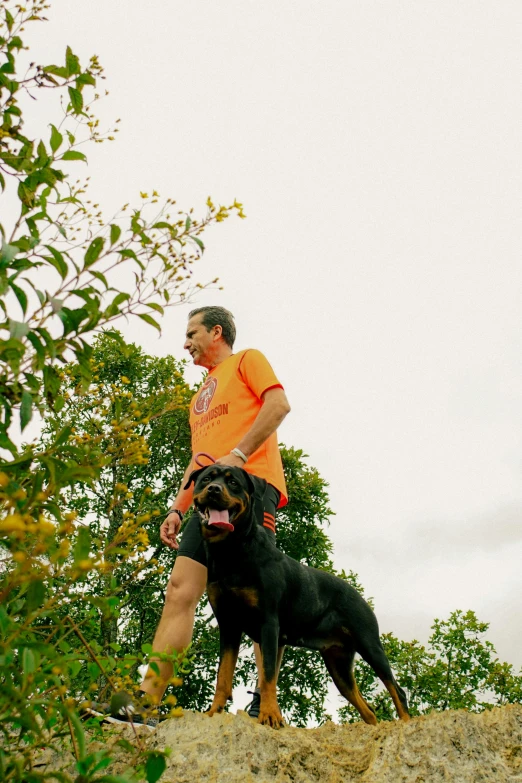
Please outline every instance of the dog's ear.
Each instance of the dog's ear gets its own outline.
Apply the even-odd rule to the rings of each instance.
[[[184,487],[185,490],[189,489],[192,483],[196,483],[197,479],[202,472],[206,469],[205,468],[202,468],[192,471],[186,484]]]
[[[252,495],[256,494],[256,483],[258,494],[260,489],[260,485],[262,485],[262,490],[260,494],[263,494],[267,484],[265,480],[255,476],[255,483],[251,476],[248,472],[243,470],[244,474],[249,490]]]

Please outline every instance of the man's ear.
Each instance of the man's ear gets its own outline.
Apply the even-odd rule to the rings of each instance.
[[[188,481],[184,487],[185,490],[189,489],[189,488],[191,484],[196,482],[199,476],[205,468],[199,468],[201,469],[194,470],[190,475]]]

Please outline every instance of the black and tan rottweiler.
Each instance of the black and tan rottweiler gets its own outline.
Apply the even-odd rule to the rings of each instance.
[[[359,712],[364,722],[377,724],[375,713],[360,694],[353,675],[353,664],[356,651],[371,666],[389,691],[401,720],[410,720],[405,693],[396,682],[380,641],[377,620],[369,605],[352,586],[332,574],[300,564],[277,549],[273,537],[258,523],[254,509],[254,482],[243,469],[214,465],[193,472],[186,487],[195,482],[194,503],[201,516],[202,528],[208,551],[208,596],[219,625],[220,637],[220,661],[215,694],[209,715],[222,711],[232,692],[232,680],[243,632],[260,644],[262,663],[259,685],[261,700],[258,722],[278,728],[284,725],[276,694],[278,648],[290,645],[319,650],[339,691]]]

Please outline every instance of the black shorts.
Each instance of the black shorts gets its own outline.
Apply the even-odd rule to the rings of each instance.
[[[251,475],[255,488],[254,500],[255,508],[254,512],[258,521],[275,537],[275,515],[280,499],[280,493],[273,485],[269,484],[253,475]],[[206,567],[207,563],[205,548],[201,531],[201,519],[198,512],[194,511],[184,526],[177,555],[187,557],[200,563]]]

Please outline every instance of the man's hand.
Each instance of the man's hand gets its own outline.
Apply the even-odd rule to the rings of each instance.
[[[160,526],[160,538],[162,542],[170,548],[175,550],[179,549],[179,545],[177,538],[181,525],[181,520],[177,512],[171,511]]]
[[[223,456],[216,460],[216,464],[218,464],[232,467],[243,468],[245,464],[241,457],[240,457],[235,454],[230,453]]]

